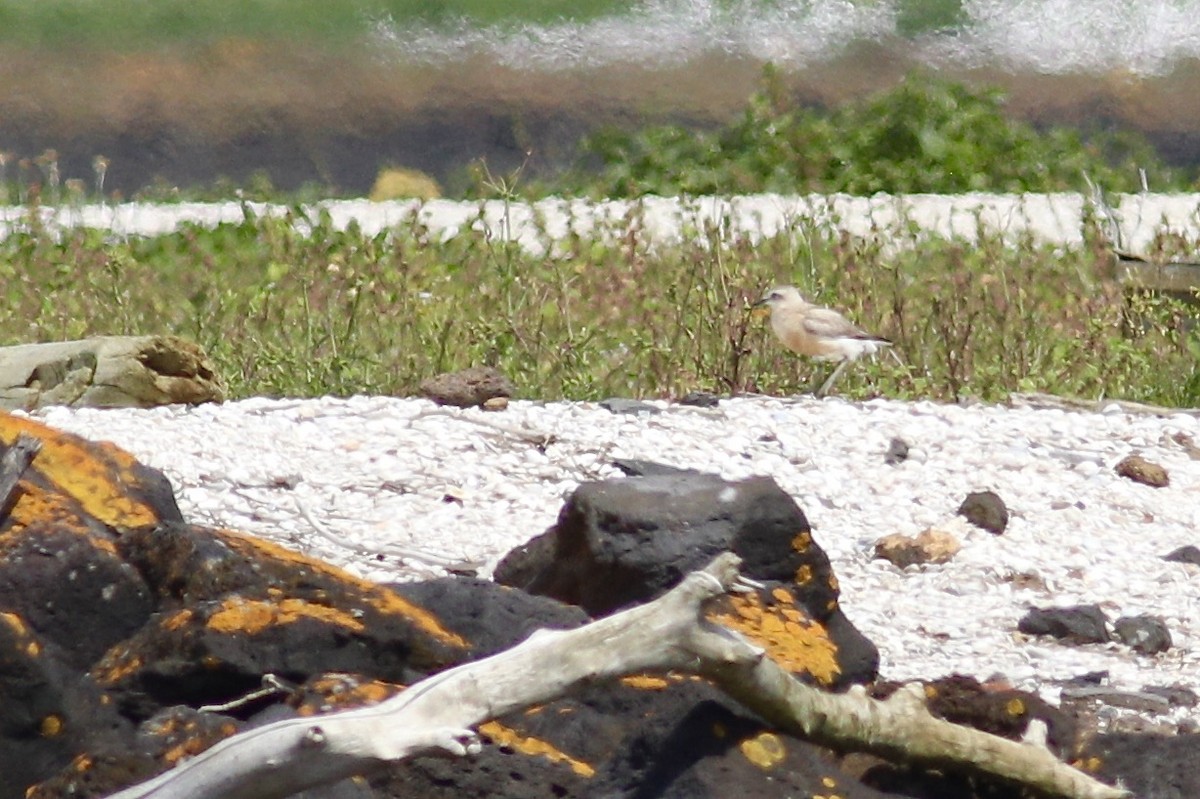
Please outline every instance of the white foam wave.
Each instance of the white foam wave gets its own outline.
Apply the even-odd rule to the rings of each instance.
[[[523,25],[512,29],[459,27],[452,31],[397,26],[392,20],[377,20],[374,26],[377,37],[399,58],[418,63],[447,63],[482,56],[514,69],[565,69],[594,68],[620,63],[660,66],[681,64],[701,55],[719,54],[796,66],[829,57],[854,41],[880,38],[895,29],[894,13],[889,4],[869,5],[842,0],[787,0],[765,3],[760,0],[741,0],[731,3],[714,0],[648,0],[630,14],[583,22],[567,22],[546,26]]]
[[[936,59],[948,59],[967,66],[998,66],[1015,71],[1029,71],[1051,74],[1085,73],[1092,74],[1121,70],[1142,76],[1168,74],[1182,60],[1200,58],[1200,0],[1162,0],[1138,3],[1116,0],[964,0],[964,10],[968,22],[956,36],[938,37],[925,50]]]
[[[700,56],[717,54],[797,68],[838,57],[851,43],[891,39],[929,63],[997,67],[1013,71],[1058,74],[1124,71],[1137,75],[1168,74],[1181,60],[1200,59],[1200,0],[963,0],[963,26],[953,31],[931,34],[904,45],[897,32],[897,0],[873,3],[840,0],[648,0],[627,14],[583,22],[566,21],[553,25],[479,28],[462,24],[451,30],[399,25],[388,18],[372,22],[376,38],[390,57],[420,64],[444,64],[482,57],[511,68],[530,70],[590,69],[617,64],[663,66],[680,65]]]

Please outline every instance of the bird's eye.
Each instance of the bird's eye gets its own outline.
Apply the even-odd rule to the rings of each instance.
[[[769,299],[774,300],[778,300],[783,298],[782,292],[772,292]]]

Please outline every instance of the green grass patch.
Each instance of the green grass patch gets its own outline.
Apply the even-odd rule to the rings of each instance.
[[[0,41],[37,47],[64,47],[103,50],[155,49],[165,46],[198,45],[229,37],[260,41],[297,40],[320,47],[335,47],[362,40],[375,20],[390,19],[399,24],[437,27],[543,25],[568,20],[585,20],[628,11],[634,4],[628,0],[588,0],[582,3],[563,0],[526,0],[520,3],[497,3],[490,0],[341,0],[335,3],[318,0],[213,0],[204,3],[185,0],[104,0],[48,0],[44,2],[7,2],[0,4]]]
[[[637,210],[593,238],[569,237],[539,257],[482,234],[465,233],[444,243],[415,224],[374,236],[334,229],[323,214],[307,217],[298,209],[287,219],[247,218],[212,230],[192,226],[170,235],[121,240],[99,231],[76,230],[57,238],[35,228],[0,241],[1,344],[80,338],[88,335],[174,333],[193,339],[211,354],[235,397],[414,393],[422,378],[479,363],[497,366],[513,378],[523,397],[588,399],[606,396],[672,397],[694,389],[785,394],[809,390],[829,370],[784,352],[748,305],[772,284],[792,282],[894,342],[902,364],[886,357],[854,365],[837,388],[842,396],[998,400],[1013,391],[1043,391],[1086,398],[1113,397],[1171,405],[1200,404],[1196,306],[1155,296],[1128,297],[1109,279],[1110,255],[1102,246],[1066,252],[1027,240],[1014,244],[981,232],[978,242],[926,238],[905,225],[862,240],[800,218],[789,231],[758,243],[730,237],[719,228],[694,228],[685,244],[651,246]]]

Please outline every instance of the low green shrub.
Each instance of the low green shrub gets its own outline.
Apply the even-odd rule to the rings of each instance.
[[[923,193],[1080,191],[1089,181],[1107,191],[1139,191],[1141,168],[1152,176],[1159,191],[1187,188],[1188,180],[1167,168],[1145,140],[1134,134],[1097,131],[1088,136],[1067,127],[1041,131],[1007,116],[999,89],[977,90],[915,71],[896,88],[830,111],[799,106],[784,88],[778,72],[767,69],[762,85],[738,119],[713,132],[698,132],[679,126],[659,126],[632,133],[611,129],[584,139],[582,163],[566,182],[565,191],[597,197],[622,197],[759,193]],[[540,189],[550,193],[564,188],[548,185]]]
[[[732,236],[720,226],[694,226],[682,244],[651,246],[638,207],[593,237],[570,236],[536,256],[496,237],[470,231],[444,242],[415,222],[380,235],[334,229],[327,215],[297,209],[287,218],[255,218],[211,229],[188,227],[169,235],[121,240],[99,231],[76,230],[57,237],[35,228],[0,239],[0,345],[113,334],[175,333],[194,339],[211,354],[234,395],[412,394],[426,376],[475,364],[494,364],[512,377],[525,397],[591,399],[610,395],[670,397],[695,389],[782,394],[809,390],[830,368],[795,357],[776,343],[748,305],[772,284],[791,282],[894,342],[896,355],[854,365],[837,386],[842,396],[998,400],[1013,391],[1041,391],[1092,398],[1115,397],[1173,405],[1200,404],[1195,306],[1158,296],[1129,299],[1106,276],[1112,259],[1104,247],[1065,251],[1026,240],[1013,244],[981,230],[977,241],[926,238],[906,225],[859,239],[803,218],[784,233],[759,242]]]

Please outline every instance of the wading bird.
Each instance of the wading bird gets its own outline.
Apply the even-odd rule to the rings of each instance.
[[[753,306],[769,308],[772,329],[784,346],[796,353],[819,360],[841,361],[815,394],[819,397],[825,395],[848,364],[864,355],[870,355],[892,344],[889,340],[869,333],[849,321],[838,311],[809,303],[794,286],[782,286],[771,289]]]

